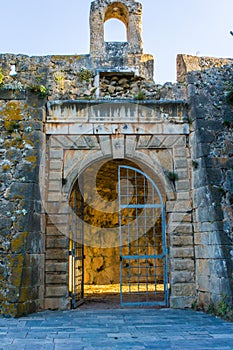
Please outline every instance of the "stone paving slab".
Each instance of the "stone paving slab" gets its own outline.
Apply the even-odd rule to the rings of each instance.
[[[17,319],[0,318],[0,350],[113,350],[144,350],[148,349],[159,350],[167,349],[180,350],[207,350],[211,349],[228,350],[233,350],[233,324],[203,313],[189,310],[153,309],[128,309],[86,310],[78,309],[73,311],[48,311]]]

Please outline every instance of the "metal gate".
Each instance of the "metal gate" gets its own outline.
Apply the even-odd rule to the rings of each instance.
[[[83,212],[83,198],[80,192],[81,191],[77,191],[77,183],[75,186],[70,203],[70,214],[69,212],[70,220],[70,229],[69,252],[69,294],[71,302],[71,307],[72,309],[76,308],[84,302],[84,245]],[[83,220],[79,220],[80,217]]]
[[[162,197],[158,187],[150,177],[140,170],[129,166],[121,166],[118,167],[118,174],[119,216],[120,238],[120,298],[122,306],[139,305],[168,305],[168,284],[167,261],[165,212],[165,208]]]

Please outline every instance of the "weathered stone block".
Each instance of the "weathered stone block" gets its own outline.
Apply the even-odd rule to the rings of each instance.
[[[204,167],[199,166],[197,170],[195,170],[192,174],[192,188],[195,189],[206,186],[208,185],[208,181],[206,171]]]
[[[210,232],[217,231],[218,229],[218,223],[217,221],[209,222],[210,221],[206,222],[196,222],[195,220],[194,224],[195,232],[201,232],[199,233],[204,232],[204,233],[206,232]]]
[[[54,298],[55,297],[51,298],[46,297],[45,299],[45,303],[44,305],[45,309],[56,310],[65,310],[70,308],[70,300],[67,298],[62,298],[58,297]]]
[[[194,260],[189,258],[176,258],[171,260],[171,269],[177,271],[189,271],[194,272]]]
[[[67,134],[68,136],[69,132],[69,128],[68,124],[61,125],[56,123],[49,123],[51,124],[46,124],[46,134],[51,135]],[[73,129],[72,132],[73,134]]]
[[[28,112],[32,118],[34,122],[36,120],[37,120],[41,122],[44,122],[45,120],[46,119],[44,106],[41,108],[33,108],[29,106],[28,108]],[[40,124],[39,122],[38,127]],[[38,130],[40,130],[39,128]]]
[[[206,292],[210,291],[210,276],[206,275],[203,276],[197,275],[197,288],[198,290],[204,292],[202,291]]]
[[[231,193],[232,195],[233,193],[233,171],[231,170],[232,171],[227,171],[226,176],[226,180],[225,189]]]
[[[219,279],[223,278],[222,279],[226,278],[228,273],[227,269],[227,265],[225,260],[219,259],[213,259],[209,260],[209,266],[210,276],[215,276],[219,278]]]
[[[64,286],[59,285],[55,286],[46,286],[45,290],[46,296],[47,297],[67,297],[68,295],[68,289],[66,285]]]
[[[190,201],[191,195],[189,191],[185,192],[183,191],[178,193],[177,194],[177,201]]]
[[[186,271],[172,271],[171,274],[171,284],[173,285],[181,283],[187,283],[194,282],[194,272]]]
[[[36,149],[41,150],[43,149],[43,147],[45,140],[45,136],[43,132],[41,131],[36,130],[29,133],[24,133],[23,138],[24,142],[25,142],[32,147]]]
[[[58,215],[56,214],[51,214],[47,213],[50,215],[47,215],[47,224],[50,225],[56,226],[59,229],[57,230],[61,230],[63,228],[67,230],[67,226],[64,226],[69,223],[69,215],[63,214]]]
[[[173,212],[180,212],[185,213],[190,210],[192,209],[191,206],[191,202],[188,200],[178,200],[176,201],[171,201],[166,203],[166,210],[169,214],[169,212],[175,213]]]
[[[24,302],[37,300],[38,298],[38,287],[28,286],[30,287],[26,286],[28,287],[21,287],[20,289],[20,293],[19,302]]]
[[[46,248],[61,248],[68,249],[69,238],[62,236],[55,237],[57,236],[47,236],[46,241]]]
[[[210,264],[211,260],[207,259],[197,259],[196,262],[196,270],[197,276],[210,276]]]
[[[4,235],[9,234],[10,227],[12,226],[12,220],[10,218],[4,217],[1,216],[0,219],[0,229],[1,235]]]
[[[170,234],[192,234],[193,230],[192,224],[191,223],[181,222],[174,223],[172,220],[169,220],[167,228],[167,232]]]
[[[26,300],[23,302],[19,302],[17,305],[17,312],[15,316],[20,317],[24,315],[28,315],[29,314],[34,313],[39,310],[38,305],[38,301],[36,300]]]
[[[57,159],[58,160],[51,160],[49,164],[50,164],[50,170],[53,171],[61,171],[63,166],[63,162],[62,161]]]
[[[5,198],[12,199],[23,199],[32,200],[33,198],[34,189],[34,185],[30,183],[26,183],[14,182],[10,187],[7,192],[7,194],[5,197]]]
[[[52,260],[47,260],[45,266],[45,271],[48,272],[54,272],[67,273],[68,269],[68,260],[65,262],[56,261]]]
[[[220,259],[223,257],[223,253],[220,245],[209,245],[207,246],[203,245],[199,245],[195,247],[195,255],[197,259]]]
[[[175,168],[178,169],[187,169],[188,164],[187,159],[186,157],[176,157],[174,160]]]
[[[191,223],[191,214],[187,214],[187,209],[186,211],[182,213],[183,212],[173,212],[169,214],[169,222],[170,222],[174,223],[172,224],[179,223],[179,225],[182,223]]]
[[[26,92],[24,91],[16,90],[0,89],[0,100],[25,100],[26,98]]]
[[[203,309],[207,311],[211,301],[210,292],[208,291],[209,292],[202,291],[198,291],[198,304],[200,307],[204,307],[205,308]]]
[[[191,248],[186,247],[184,248],[172,247],[170,250],[170,254],[171,258],[192,258],[194,257],[194,253],[193,248],[189,247]]]
[[[51,223],[51,226],[47,225],[46,230],[48,236],[54,235],[57,236],[64,236],[63,232],[67,232],[68,227],[69,226],[60,224],[58,225],[52,225]]]
[[[194,238],[195,244],[198,245],[216,245],[221,244],[221,239],[220,241],[219,232],[217,231],[207,232],[195,233]]]
[[[182,247],[183,246],[192,246],[193,244],[193,236],[186,236],[180,235],[182,236],[175,236],[171,237],[170,242],[171,242],[171,246],[175,247],[176,246]]]
[[[209,186],[201,186],[203,187],[196,188],[194,192],[194,194],[193,203],[195,208],[201,207],[205,207],[206,205],[208,208],[210,204],[211,206],[211,202],[210,191]]]
[[[54,181],[50,180],[49,183],[49,187],[48,189],[49,193],[53,191],[54,192],[58,192],[59,194],[62,188],[62,182],[60,181]]]
[[[62,214],[60,215],[68,214],[70,211],[70,207],[67,202],[60,201],[58,202],[47,202],[45,203],[45,207],[47,214],[52,216],[52,218],[54,214]],[[64,232],[63,230],[62,232]]]
[[[60,168],[58,171],[56,171],[50,170],[49,173],[49,180],[57,180],[61,181],[62,179],[62,173]]]
[[[20,124],[22,128],[25,132],[31,132],[32,130],[43,131],[43,123],[40,121],[31,120],[29,121],[21,121]]]
[[[223,178],[223,174],[221,170],[222,169],[212,168],[206,168],[206,171],[208,179],[209,184],[213,184],[215,185],[221,183]]]
[[[27,183],[38,182],[39,176],[39,169],[38,167],[33,165],[30,163],[22,163],[24,162],[17,164],[15,173],[15,177],[21,179],[19,178],[24,178],[26,182]]]
[[[187,154],[186,152],[186,148],[182,147],[175,147],[173,153],[174,151],[174,156],[175,158],[179,157],[186,158]]]
[[[196,301],[196,297],[194,296],[175,296],[171,295],[170,300],[170,304],[171,308],[178,309],[191,308],[192,304]]]
[[[33,231],[36,232],[40,232],[41,230],[41,219],[40,214],[36,213],[33,213],[33,207],[32,210],[25,215],[20,215],[17,217],[17,221],[15,222],[15,226],[19,232],[24,230],[29,232]]]
[[[53,273],[51,274],[47,273],[46,276],[46,284],[55,284],[59,285],[60,284],[64,285],[68,284],[68,275],[66,274],[57,273]]]
[[[64,153],[63,149],[55,149],[51,148],[50,150],[50,154],[49,152],[50,159],[55,159],[62,160],[63,158],[63,153]]]
[[[194,283],[182,283],[178,284],[178,283],[171,287],[172,291],[171,292],[173,297],[178,296],[186,296],[184,297],[191,296],[195,296],[196,294],[196,287]]]
[[[216,214],[214,208],[214,206],[210,206],[212,207],[199,207],[194,210],[194,218],[195,222],[202,222],[213,221],[217,220]]]
[[[46,252],[46,260],[68,260],[68,250],[60,249],[48,249]]]
[[[189,191],[190,189],[190,182],[187,180],[180,180],[176,181],[176,187],[177,191]]]

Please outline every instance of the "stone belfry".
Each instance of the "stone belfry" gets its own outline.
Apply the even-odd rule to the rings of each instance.
[[[153,79],[153,64],[154,66],[153,55],[143,54],[142,27],[142,4],[134,0],[120,0],[116,1],[112,0],[96,0],[91,3],[90,16],[90,53],[94,67],[101,70],[103,68],[111,70],[125,71],[131,69],[136,74],[148,79]],[[125,25],[127,34],[127,42],[104,42],[104,23],[111,19],[118,19]]]

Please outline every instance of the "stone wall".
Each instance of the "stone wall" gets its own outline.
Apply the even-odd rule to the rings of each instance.
[[[1,232],[0,239],[0,267],[1,277],[0,292],[1,314],[8,315],[22,315],[22,313],[32,312],[39,309],[43,300],[43,277],[44,255],[43,236],[41,229],[41,207],[39,183],[39,172],[40,156],[45,137],[43,132],[44,112],[44,101],[33,94],[27,94],[22,91],[1,90],[0,95],[0,180],[0,228]]]
[[[193,203],[193,217],[195,244],[196,274],[196,286],[199,305],[207,307],[212,302],[216,304],[226,295],[228,302],[232,303],[233,287],[233,161],[233,108],[227,102],[226,97],[232,87],[233,79],[233,61],[228,59],[218,59],[206,57],[195,57],[184,55],[178,57],[178,76],[187,86],[187,93],[190,110],[189,115],[192,126],[192,132],[190,136],[190,146],[193,170],[192,179]]]
[[[167,172],[176,171],[180,178],[174,183],[170,183],[173,191],[167,186],[167,207],[169,254],[169,265],[171,288],[171,307],[190,307],[195,300],[206,308],[212,302],[218,302],[225,293],[232,302],[232,289],[233,257],[232,234],[233,171],[232,108],[226,101],[226,96],[233,79],[232,60],[190,57],[185,55],[178,57],[178,84],[156,85],[150,80],[137,76],[133,70],[126,72],[100,72],[93,64],[89,55],[32,57],[6,54],[0,56],[0,129],[0,174],[1,178],[0,197],[0,247],[1,259],[0,263],[1,281],[0,291],[1,313],[7,315],[19,315],[44,308],[68,308],[68,238],[62,234],[63,217],[61,212],[57,226],[47,218],[46,224],[41,199],[45,189],[39,186],[39,170],[46,140],[51,177],[48,182],[44,181],[51,215],[57,210],[56,199],[65,178],[69,187],[76,176],[73,166],[90,154],[90,162],[101,157],[130,157],[147,163],[159,173],[164,183],[168,183]],[[102,268],[102,253],[92,251],[89,257],[92,262]],[[10,75],[14,65],[17,75]],[[188,102],[189,109],[187,114],[185,98]],[[173,157],[165,158],[168,153]],[[113,255],[119,256],[116,250]],[[106,264],[111,265],[110,259]]]

